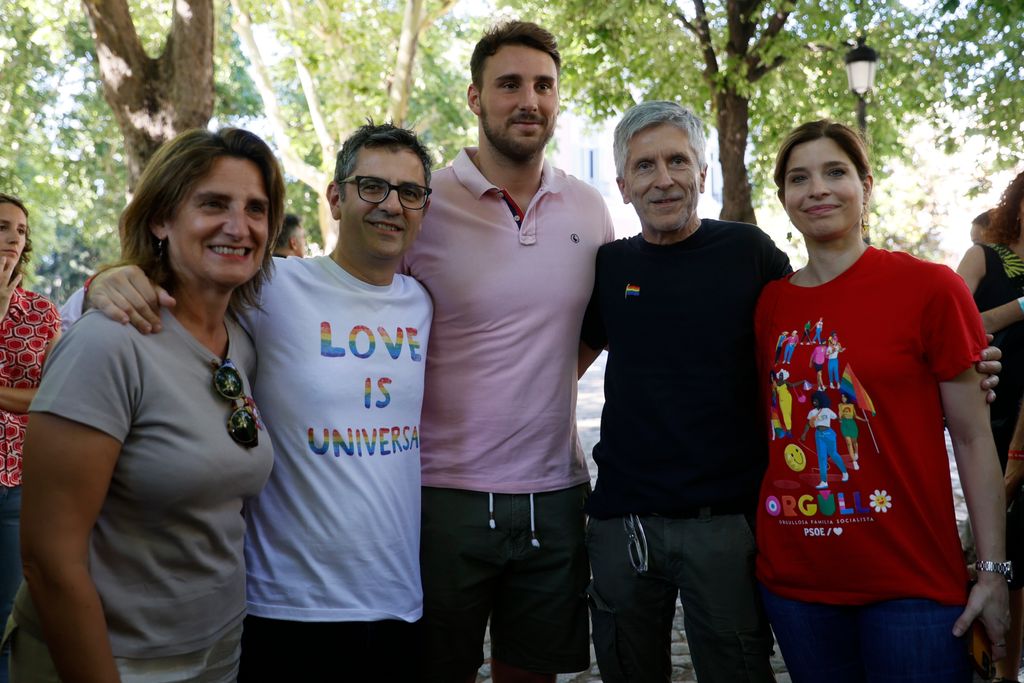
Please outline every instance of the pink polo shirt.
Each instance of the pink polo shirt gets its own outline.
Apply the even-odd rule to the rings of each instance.
[[[521,217],[521,227],[498,187],[489,182],[472,162],[476,148],[466,148],[451,165],[433,175],[431,203],[418,238],[404,258],[403,269],[427,287],[435,306],[427,361],[421,432],[422,484],[428,486],[503,493],[524,493],[560,490],[589,480],[575,425],[576,370],[581,321],[592,290],[597,248],[614,238],[614,228],[602,196],[590,186],[544,163],[541,187]]]

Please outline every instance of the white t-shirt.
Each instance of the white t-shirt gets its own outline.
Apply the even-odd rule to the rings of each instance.
[[[85,288],[81,287],[71,294],[59,310],[61,321],[62,332],[67,332],[71,325],[81,317],[83,313],[83,307],[85,295]]]
[[[420,498],[420,423],[425,359],[432,307],[424,288],[412,278],[397,275],[390,286],[374,286],[358,280],[327,257],[275,260],[275,273],[263,291],[262,310],[249,311],[242,322],[254,339],[259,363],[253,376],[256,400],[271,433],[275,449],[275,465],[265,489],[247,505],[248,612],[261,617],[297,621],[370,621],[388,619],[415,621],[422,615],[422,592],[419,565]]]
[[[832,419],[837,419],[837,414],[828,408],[822,408],[820,409],[812,409],[808,414],[808,420],[815,428],[822,427],[828,428]]]

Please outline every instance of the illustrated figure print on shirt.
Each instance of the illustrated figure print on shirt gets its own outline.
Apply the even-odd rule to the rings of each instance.
[[[771,496],[764,502],[770,513],[776,516],[834,518],[834,525],[821,535],[842,534],[841,524],[853,521],[871,521],[874,515],[887,513],[892,507],[892,499],[883,482],[871,482],[872,466],[862,473],[860,422],[870,431],[870,416],[875,415],[874,405],[849,364],[841,368],[841,354],[848,350],[841,344],[839,332],[833,329],[823,340],[824,316],[804,322],[804,342],[800,336],[800,325],[793,330],[782,330],[775,342],[774,364],[770,371],[772,390],[769,416],[772,439],[788,441],[782,452],[791,478],[774,482],[778,489],[792,491],[792,495]],[[873,434],[866,447],[868,457],[880,455]]]

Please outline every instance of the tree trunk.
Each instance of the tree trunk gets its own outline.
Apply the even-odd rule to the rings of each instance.
[[[83,0],[95,43],[95,49],[105,98],[110,106],[124,138],[129,191],[133,190],[149,158],[162,143],[189,128],[206,127],[213,112],[214,98],[213,62],[214,22],[212,0],[175,0],[171,27],[163,53],[155,59],[146,54],[137,35],[126,0]]]
[[[230,0],[234,11],[233,28],[249,64],[248,72],[254,83],[264,105],[264,112],[270,125],[282,165],[287,173],[307,185],[318,196],[318,210],[320,242],[328,253],[334,249],[338,235],[338,223],[331,217],[329,204],[325,196],[326,188],[332,177],[329,172],[307,163],[295,149],[288,131],[289,125],[272,84],[269,70],[263,58],[261,49],[252,30],[252,21],[247,9],[240,0]],[[334,148],[332,144],[330,149],[322,148],[323,163],[333,170]],[[310,78],[310,89],[305,91],[307,102],[317,102],[315,111],[319,111],[319,100]]]
[[[715,94],[715,104],[720,157],[723,176],[723,204],[720,216],[722,220],[739,221],[756,224],[756,218],[752,203],[751,188],[745,162],[745,157],[749,128],[749,100],[733,92],[726,91]]]
[[[394,74],[389,87],[388,117],[395,125],[404,126],[408,115],[409,98],[412,87],[412,71],[419,40],[420,26],[424,19],[424,0],[406,0],[403,22]]]

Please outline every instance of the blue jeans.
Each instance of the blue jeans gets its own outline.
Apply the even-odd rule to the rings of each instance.
[[[21,487],[8,487],[0,485],[0,630],[2,630],[11,611],[13,600],[22,579],[22,572],[19,543],[19,530],[21,499]],[[6,648],[0,655],[0,683],[8,683],[8,653]]]
[[[828,460],[831,459],[837,466],[840,471],[845,474],[847,470],[837,450],[837,442],[835,432],[830,428],[824,430],[815,428],[815,438],[821,481],[826,483],[827,477]]]
[[[761,591],[767,613],[793,683],[896,683],[970,683],[972,675],[964,639],[952,636],[953,624],[963,610],[963,606],[949,606],[922,599],[892,600],[860,606],[838,606],[784,599],[761,586]]]

